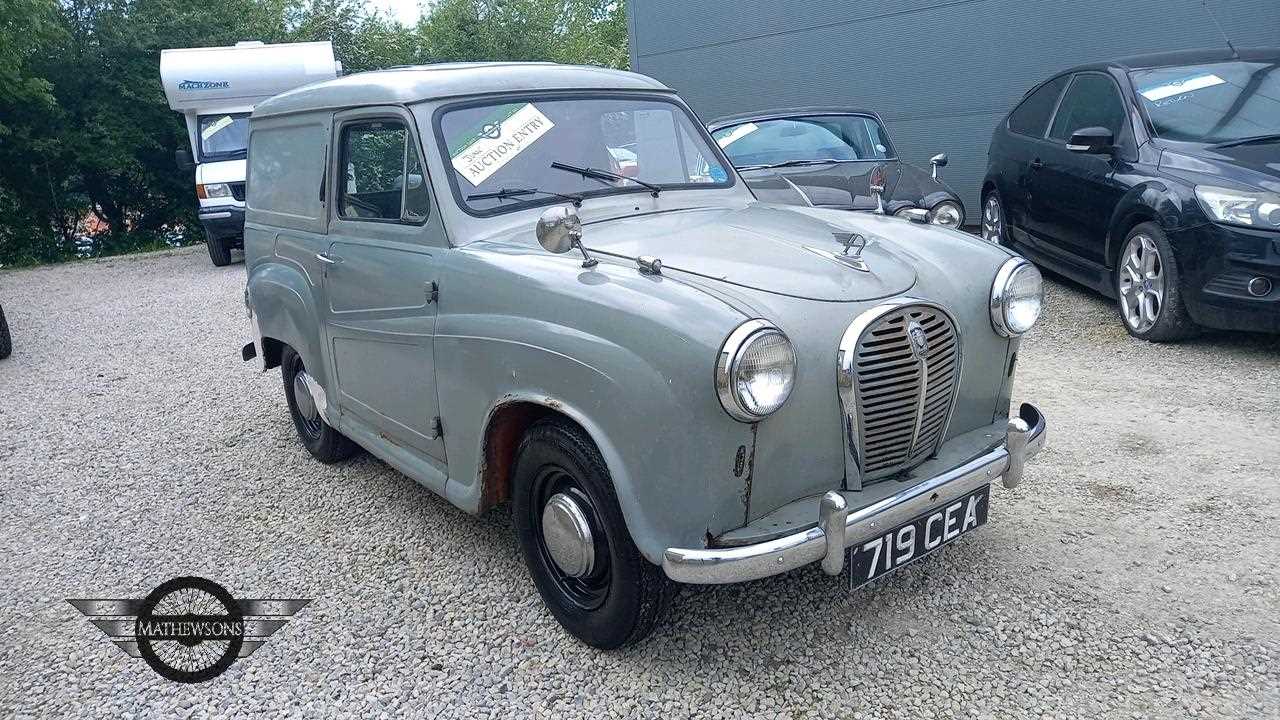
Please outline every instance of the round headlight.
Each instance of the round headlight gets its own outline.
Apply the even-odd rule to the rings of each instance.
[[[781,330],[764,320],[749,320],[734,330],[726,340],[717,358],[715,382],[718,396],[724,408],[734,419],[745,422],[755,422],[776,411],[785,403],[794,385],[796,360],[791,343]]]
[[[963,212],[961,208],[957,203],[950,201],[944,201],[935,205],[929,212],[929,219],[931,223],[950,228],[959,228],[963,222]]]
[[[1042,278],[1037,268],[1024,258],[1014,257],[1006,261],[998,271],[992,287],[990,309],[993,326],[998,333],[1006,337],[1021,335],[1031,329],[1039,318],[1042,306]]]

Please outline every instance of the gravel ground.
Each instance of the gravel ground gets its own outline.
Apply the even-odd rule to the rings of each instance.
[[[404,713],[464,717],[1090,718],[1280,717],[1280,482],[1280,338],[1216,333],[1176,347],[1129,340],[1108,304],[1079,288],[1049,283],[1047,319],[1024,344],[1016,397],[1036,401],[1051,420],[1049,443],[1016,491],[995,488],[988,528],[852,595],[815,567],[740,586],[684,588],[666,624],[637,649],[597,653],[566,636],[544,609],[522,564],[504,511],[471,518],[368,455],[334,467],[314,463],[295,440],[276,372],[260,375],[241,362],[243,266],[212,268],[202,247],[185,251],[0,273],[0,293],[14,333],[15,356],[0,363],[0,682],[0,716],[390,715]],[[180,573],[209,576],[241,597],[303,597],[315,600],[258,652],[212,682],[192,686],[170,683],[113,647],[64,597],[137,597]]]

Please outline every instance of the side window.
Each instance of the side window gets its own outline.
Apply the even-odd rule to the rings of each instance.
[[[377,120],[346,125],[342,130],[338,212],[341,217],[351,219],[402,221],[416,223],[426,219],[429,209],[429,194],[426,180],[417,151],[409,142],[410,136],[405,126],[397,121]]]
[[[1090,73],[1077,75],[1062,102],[1050,131],[1050,138],[1065,142],[1074,131],[1088,127],[1103,127],[1111,131],[1116,140],[1120,138],[1126,115],[1124,106],[1114,82],[1105,75]]]
[[[253,209],[309,220],[317,219],[322,215],[318,191],[324,174],[324,157],[315,149],[326,145],[328,129],[323,124],[309,124],[257,127],[253,129],[251,137],[252,150],[249,154],[248,181],[248,206]]]
[[[1049,81],[1023,100],[1009,116],[1008,127],[1013,132],[1038,138],[1043,137],[1051,115],[1059,97],[1070,76],[1063,76]]]

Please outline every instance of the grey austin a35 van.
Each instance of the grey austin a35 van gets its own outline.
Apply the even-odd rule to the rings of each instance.
[[[1045,420],[1029,403],[1011,414],[1010,393],[1020,340],[1041,312],[1041,280],[1034,267],[1006,250],[959,232],[888,216],[759,203],[677,94],[650,78],[626,72],[548,64],[434,65],[359,74],[290,91],[259,104],[251,118],[245,245],[252,341],[242,353],[282,372],[287,403],[301,441],[320,462],[338,462],[362,447],[470,513],[509,503],[523,556],[547,607],[571,634],[596,647],[615,647],[642,639],[659,619],[674,582],[727,583],[761,578],[815,563],[860,584],[891,571],[986,523],[992,481],[1012,487],[1044,440]]]

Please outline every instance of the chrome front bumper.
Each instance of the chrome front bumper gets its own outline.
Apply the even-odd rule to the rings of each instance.
[[[668,548],[664,553],[663,570],[673,581],[697,584],[723,584],[762,578],[821,561],[824,572],[835,575],[843,570],[847,548],[907,522],[939,506],[966,495],[1001,476],[1004,487],[1012,488],[1021,482],[1026,459],[1036,454],[1045,444],[1046,425],[1043,415],[1031,404],[1023,403],[1018,417],[1010,420],[1005,444],[948,471],[927,479],[859,510],[849,511],[844,495],[831,490],[822,498],[817,527],[752,545],[724,548],[702,549]]]

